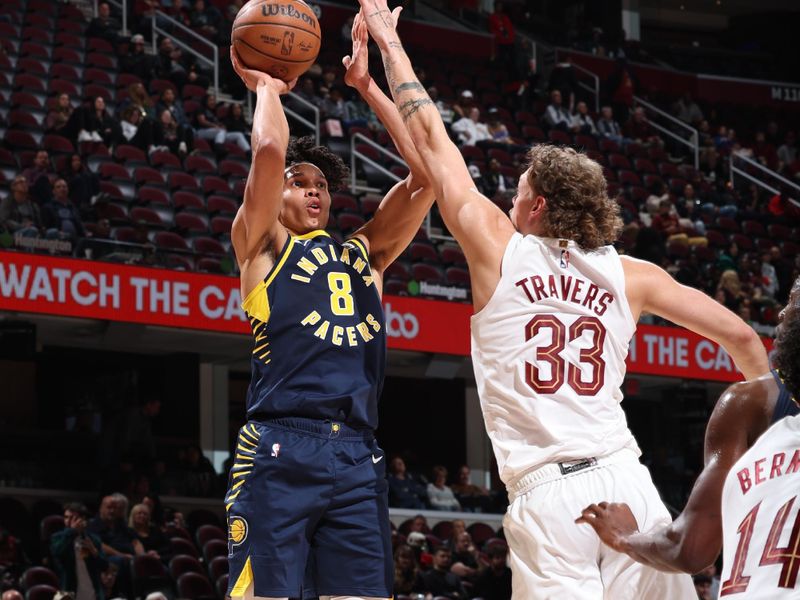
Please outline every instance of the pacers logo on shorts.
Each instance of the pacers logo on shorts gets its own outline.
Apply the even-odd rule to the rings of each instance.
[[[245,519],[237,516],[230,519],[229,524],[229,545],[234,546],[241,544],[246,539],[248,532],[248,525]]]

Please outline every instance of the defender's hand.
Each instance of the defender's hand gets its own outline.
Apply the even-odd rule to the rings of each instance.
[[[297,78],[287,83],[260,71],[246,68],[243,64],[234,47],[230,46],[230,53],[231,60],[234,70],[244,83],[248,90],[255,92],[260,86],[265,85],[269,86],[279,94],[286,94],[294,87],[297,82]]]
[[[612,503],[602,502],[598,504],[593,504],[583,510],[580,517],[576,519],[575,523],[587,523],[593,528],[604,543],[616,551],[625,553],[627,545],[627,538],[631,535],[638,532],[637,522],[628,505],[624,503]]]
[[[398,7],[391,11],[388,7],[387,0],[359,0],[360,5],[368,27],[369,33],[379,46],[383,48],[387,47],[390,42],[397,42],[398,40],[396,29],[397,24],[402,7]]]
[[[346,69],[344,80],[346,84],[360,91],[366,90],[371,80],[368,68],[368,41],[369,37],[367,25],[362,13],[361,9],[355,17],[352,28],[352,55],[343,57],[342,62]]]

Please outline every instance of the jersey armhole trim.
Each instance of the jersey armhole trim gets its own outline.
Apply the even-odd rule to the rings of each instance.
[[[627,292],[627,279],[622,257],[612,245],[613,251],[618,255],[618,266],[620,270],[622,282],[622,286],[621,303],[629,324],[632,328],[632,335],[634,335],[638,326],[638,321],[635,320],[628,301]]]
[[[269,318],[271,311],[267,294],[267,289],[283,266],[291,253],[296,238],[290,235],[285,245],[281,252],[277,261],[264,279],[253,288],[242,302],[241,307],[250,318],[254,317],[264,324]]]
[[[364,260],[369,264],[369,257],[368,253],[364,244],[358,237],[353,237],[346,240],[344,244],[350,243],[356,246],[360,250],[363,255]]]
[[[484,314],[488,313],[492,306],[496,303],[497,299],[500,295],[500,290],[508,261],[512,253],[516,250],[524,236],[520,232],[515,232],[509,239],[501,261],[500,278],[496,287],[486,304],[477,312],[471,316],[470,321],[473,322],[480,320]]]

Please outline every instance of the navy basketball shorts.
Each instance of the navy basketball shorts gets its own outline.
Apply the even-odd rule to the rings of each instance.
[[[388,507],[388,486],[385,476],[386,460],[372,433],[352,429],[341,423],[300,418],[282,418],[264,421],[249,421],[239,432],[236,454],[225,501],[228,521],[230,580],[228,595],[233,598],[242,597],[251,584],[256,597],[310,598],[343,595],[391,598],[393,590],[393,565]]]

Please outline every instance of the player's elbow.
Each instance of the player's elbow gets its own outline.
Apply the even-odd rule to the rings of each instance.
[[[690,574],[695,574],[701,571],[713,563],[716,559],[717,552],[713,556],[707,552],[698,551],[698,548],[694,547],[690,549],[681,549],[673,566],[679,571]]]

